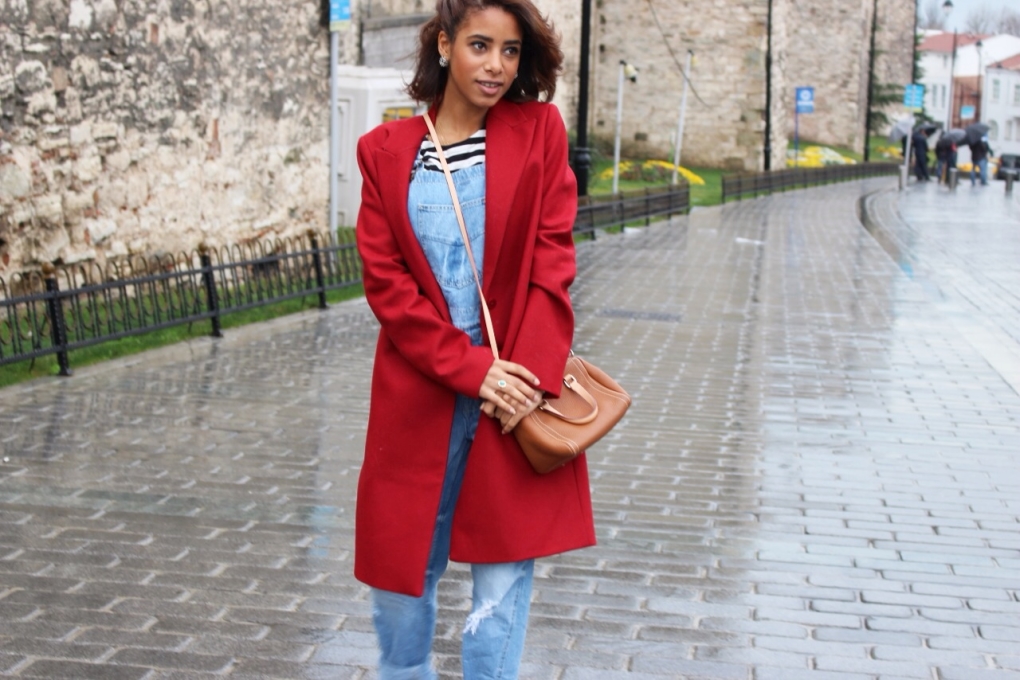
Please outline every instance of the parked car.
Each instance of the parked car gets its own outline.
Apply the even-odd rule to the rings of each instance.
[[[1000,154],[998,166],[994,176],[996,180],[1004,180],[1007,172],[1011,172],[1016,179],[1020,174],[1020,155],[1014,154]]]

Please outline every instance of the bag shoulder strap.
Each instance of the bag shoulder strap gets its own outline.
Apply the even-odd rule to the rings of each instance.
[[[466,227],[459,200],[444,152],[433,123],[426,111],[421,114],[426,123],[446,178],[462,237],[471,266],[479,297],[491,350],[495,358],[499,360],[499,354],[496,342],[489,308],[484,296],[481,283]]]

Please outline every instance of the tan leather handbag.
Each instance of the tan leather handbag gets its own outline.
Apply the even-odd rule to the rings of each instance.
[[[513,432],[520,447],[536,472],[542,474],[553,471],[575,458],[607,434],[623,417],[630,405],[631,399],[627,392],[601,369],[571,353],[564,370],[563,384],[559,398],[545,400],[533,411],[518,423]],[[422,115],[426,122],[446,177],[459,225],[478,291],[490,346],[495,358],[499,358],[489,309],[485,299],[453,180],[434,126],[426,111]]]

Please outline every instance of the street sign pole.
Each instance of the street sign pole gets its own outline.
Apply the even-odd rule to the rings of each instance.
[[[338,219],[340,120],[338,102],[339,76],[338,72],[339,50],[339,31],[347,28],[350,20],[350,0],[330,0],[329,7],[330,55],[330,148],[329,161],[330,167],[329,190],[329,226],[331,233],[336,234],[339,228]]]
[[[904,107],[914,112],[918,112],[923,111],[924,85],[911,83],[904,87]],[[904,164],[901,170],[900,185],[900,190],[905,189],[909,182],[911,149],[912,145],[913,125],[913,119],[911,119],[911,124],[906,136],[906,141],[904,155]]]
[[[798,87],[795,91],[796,98],[795,107],[795,146],[794,167],[799,167],[799,115],[802,113],[814,113],[814,87]]]

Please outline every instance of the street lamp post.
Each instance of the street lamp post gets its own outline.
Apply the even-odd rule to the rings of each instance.
[[[589,80],[590,29],[591,21],[591,0],[582,0],[579,76],[580,76],[579,86],[577,116],[577,132],[574,156],[574,170],[578,185],[578,196],[586,196],[588,191],[589,173],[591,158],[588,146],[588,114]]]
[[[910,83],[915,84],[919,81],[918,70],[917,50],[918,44],[918,20],[919,0],[915,0],[914,5],[914,20],[912,38],[912,50],[911,73]]]
[[[977,97],[976,104],[975,121],[982,121],[983,97],[983,77],[984,79],[983,66],[982,41],[978,40],[975,45],[977,50],[979,64],[977,80]]]
[[[686,104],[688,91],[690,70],[693,54],[693,50],[688,50],[686,62],[683,77],[684,81],[683,85],[676,141],[674,155],[671,184],[677,184],[684,130]]]
[[[948,97],[948,108],[946,126],[946,130],[953,129],[954,91],[954,79],[957,48],[958,31],[954,28],[949,80]],[[941,7],[946,17],[953,11],[953,5],[952,0],[946,0]]]
[[[768,0],[767,11],[767,24],[766,29],[767,36],[765,66],[766,70],[765,128],[764,151],[764,170],[768,172],[771,168],[771,138],[772,134],[771,117],[772,54],[772,16],[773,4],[772,0]]]
[[[867,163],[870,159],[870,138],[874,83],[875,59],[875,46],[877,23],[878,0],[873,0],[869,44],[865,121],[863,160]]]
[[[625,78],[630,80],[635,83],[637,79],[637,68],[623,60],[620,60],[620,64],[618,80],[618,90],[615,129],[614,142],[614,158],[612,192],[614,195],[618,193],[619,175],[620,151],[622,124],[623,102],[624,82]]]

